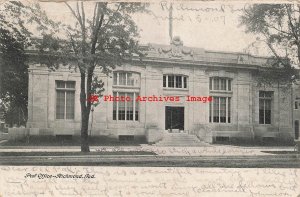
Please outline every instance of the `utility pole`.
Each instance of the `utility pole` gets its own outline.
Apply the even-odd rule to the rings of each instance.
[[[169,14],[169,31],[170,43],[172,42],[173,36],[173,3],[170,3]]]

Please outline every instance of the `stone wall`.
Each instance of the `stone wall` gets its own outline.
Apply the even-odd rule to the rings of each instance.
[[[138,92],[142,96],[180,96],[181,102],[139,102],[139,121],[117,121],[112,119],[113,102],[104,102],[102,97],[100,105],[96,107],[93,113],[90,117],[90,125],[93,118],[92,135],[103,135],[116,138],[121,135],[148,136],[149,142],[153,142],[160,138],[161,132],[165,130],[165,106],[180,106],[184,107],[184,129],[190,133],[196,134],[200,139],[210,142],[218,136],[225,136],[252,139],[256,137],[262,137],[265,135],[270,135],[274,132],[278,133],[279,138],[288,137],[292,134],[292,115],[289,107],[291,103],[291,97],[289,93],[283,93],[280,88],[272,87],[266,88],[256,87],[251,71],[244,69],[234,69],[230,67],[215,66],[210,67],[198,65],[186,65],[183,63],[179,65],[171,64],[159,64],[154,62],[145,64],[126,64],[115,69],[140,73],[141,81],[140,88],[133,90]],[[68,69],[63,69],[58,72],[49,72],[46,67],[38,65],[32,65],[29,70],[29,86],[28,119],[27,128],[30,128],[30,135],[80,135],[80,129],[81,121],[79,97],[80,93],[79,87],[80,83],[80,79],[79,74],[75,72],[71,73]],[[209,103],[195,102],[186,102],[185,100],[187,95],[196,96],[209,96],[209,76],[227,77],[232,79],[231,123],[209,123]],[[74,120],[57,120],[55,117],[55,105],[56,99],[55,80],[71,80],[76,82],[75,101],[75,116]],[[262,125],[258,124],[258,90],[263,90],[274,91],[274,96],[273,117],[271,125]],[[188,76],[188,89],[169,89],[163,88],[162,83],[164,74],[178,74]],[[114,91],[118,91],[118,87],[113,86],[112,77],[98,73],[98,75],[105,83],[105,91],[102,95],[112,95]],[[157,131],[147,129],[147,125],[156,125]]]

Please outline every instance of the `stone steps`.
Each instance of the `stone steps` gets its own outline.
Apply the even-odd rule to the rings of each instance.
[[[200,141],[197,137],[197,136],[185,133],[165,133],[165,134],[162,140],[156,143],[155,146],[178,146],[182,147],[195,146],[206,146],[208,145],[204,142]]]

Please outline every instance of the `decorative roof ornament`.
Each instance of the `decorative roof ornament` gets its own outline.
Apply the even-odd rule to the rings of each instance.
[[[175,36],[175,38],[174,36],[170,44],[172,45],[179,46],[183,46],[183,41],[181,40],[179,36]]]
[[[171,58],[184,58],[184,56],[193,56],[193,51],[190,49],[186,47],[183,47],[183,42],[180,38],[179,36],[174,36],[170,44],[170,46],[164,47],[159,48],[158,51],[161,54],[166,54]]]

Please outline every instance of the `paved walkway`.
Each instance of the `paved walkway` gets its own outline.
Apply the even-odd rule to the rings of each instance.
[[[139,146],[91,146],[90,148],[91,152],[107,152],[130,151],[146,151],[153,152],[160,156],[252,156],[267,155],[271,155],[271,153],[266,153],[262,151],[294,151],[294,147],[242,147],[226,145],[214,145],[202,147],[162,147],[147,145],[146,144]],[[69,152],[80,151],[80,146],[43,146],[45,147],[37,146],[12,146],[14,147],[6,146],[0,146],[0,152]]]

